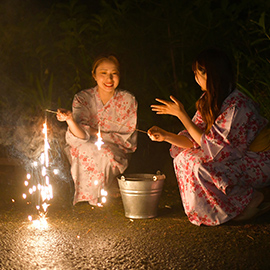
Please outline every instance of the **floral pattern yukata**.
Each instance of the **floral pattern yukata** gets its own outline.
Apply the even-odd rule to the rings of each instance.
[[[113,97],[103,106],[101,99],[96,86],[90,89],[82,91],[75,95],[72,108],[75,121],[84,129],[87,135],[87,139],[80,139],[76,137],[67,129],[66,140],[68,145],[68,155],[70,159],[72,176],[75,186],[75,191],[73,204],[82,201],[87,201],[92,205],[97,205],[101,191],[104,187],[108,187],[119,173],[123,173],[128,165],[128,154],[134,152],[137,146],[137,132],[135,131],[137,123],[137,103],[135,97],[130,93],[126,91],[116,89]],[[95,144],[97,137],[90,136],[90,127],[97,129],[100,127],[102,134],[102,139],[104,143],[99,151]]]
[[[172,145],[170,151],[171,155],[174,159],[174,166],[184,210],[191,223],[198,225],[204,224],[210,226],[218,225],[228,221],[240,214],[252,199],[254,188],[260,188],[270,185],[270,151],[260,152],[251,152],[248,148],[251,143],[262,129],[267,125],[268,121],[259,115],[255,103],[238,90],[234,90],[226,99],[223,103],[220,114],[213,125],[208,134],[203,134],[201,140],[201,147],[193,140],[186,130],[181,131],[179,134],[186,136],[193,142],[193,148],[188,149],[182,148]],[[206,125],[203,121],[198,110],[192,120],[192,121],[204,131]]]

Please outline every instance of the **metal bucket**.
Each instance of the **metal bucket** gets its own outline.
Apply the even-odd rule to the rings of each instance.
[[[157,215],[158,206],[165,178],[166,178],[164,174],[160,174],[133,174],[123,175],[117,178],[121,194],[126,217],[134,219],[143,219],[156,217]]]

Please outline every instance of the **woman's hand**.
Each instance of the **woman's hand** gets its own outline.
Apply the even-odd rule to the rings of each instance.
[[[58,121],[62,121],[60,122],[66,121],[68,125],[69,129],[70,132],[75,136],[81,139],[85,139],[86,138],[86,134],[84,130],[82,128],[74,119],[71,111],[64,109],[58,109],[57,112],[57,117]]]
[[[166,133],[167,133],[166,131],[156,126],[153,126],[153,127],[149,129],[147,133],[150,138],[152,141],[156,141],[160,142],[164,141],[166,137]]]
[[[166,101],[158,98],[155,100],[165,105],[151,105],[152,111],[154,111],[158,114],[167,114],[175,116],[179,118],[181,118],[181,115],[186,112],[182,103],[172,96],[170,96],[170,99],[173,101]]]
[[[192,120],[187,113],[184,108],[183,104],[174,97],[170,96],[171,101],[167,101],[159,99],[155,99],[164,105],[151,105],[152,110],[159,114],[167,114],[175,116],[180,120],[188,132],[195,141],[201,146],[201,139],[203,132],[196,124],[192,122]],[[155,141],[166,141],[177,146],[187,148],[192,148],[192,143],[186,137],[182,136],[178,136],[169,132],[163,130],[153,126],[153,130],[149,130],[148,134],[151,139]]]
[[[58,109],[57,111],[57,115],[56,116],[58,121],[62,121],[61,122],[70,120],[71,118],[72,120],[72,112],[68,110],[64,109],[60,108],[62,109]]]

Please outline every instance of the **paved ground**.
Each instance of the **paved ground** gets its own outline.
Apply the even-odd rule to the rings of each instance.
[[[13,269],[31,270],[44,269],[157,269],[163,270],[168,269],[236,269],[255,270],[270,269],[270,213],[248,223],[240,224],[229,223],[218,227],[195,226],[189,222],[183,211],[172,169],[170,166],[166,165],[166,173],[167,177],[159,205],[158,217],[151,219],[132,220],[125,217],[121,198],[111,198],[103,208],[92,208],[88,203],[80,203],[75,206],[70,205],[73,191],[72,186],[69,182],[54,183],[54,197],[48,211],[49,228],[41,230],[33,227],[26,217],[30,214],[31,205],[26,205],[21,196],[21,176],[25,173],[21,169],[8,166],[0,166],[0,269],[6,270]],[[138,168],[138,161],[133,161],[131,168]],[[156,166],[162,166],[155,159]]]
[[[71,190],[69,184],[57,190],[48,212],[48,218],[49,228],[41,230],[33,227],[27,219],[29,208],[19,197],[14,203],[10,199],[18,197],[18,187],[1,181],[0,244],[0,269],[66,269],[222,269],[270,269],[269,257],[270,253],[270,215],[266,215],[246,224],[228,224],[216,227],[198,227],[190,224],[183,212],[176,187],[172,185],[165,184],[159,206],[158,216],[153,219],[132,220],[125,217],[121,198],[110,199],[103,208],[93,208],[86,203],[81,203],[73,207],[70,202]]]

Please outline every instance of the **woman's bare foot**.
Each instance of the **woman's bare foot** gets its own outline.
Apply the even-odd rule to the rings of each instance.
[[[263,193],[256,190],[254,190],[252,199],[248,206],[246,207],[257,207],[261,204],[264,199],[264,197]]]
[[[254,190],[253,196],[251,201],[247,206],[242,213],[235,218],[234,217],[234,221],[244,221],[253,218],[258,212],[259,211],[258,206],[263,202],[264,198],[264,194],[256,190]]]

